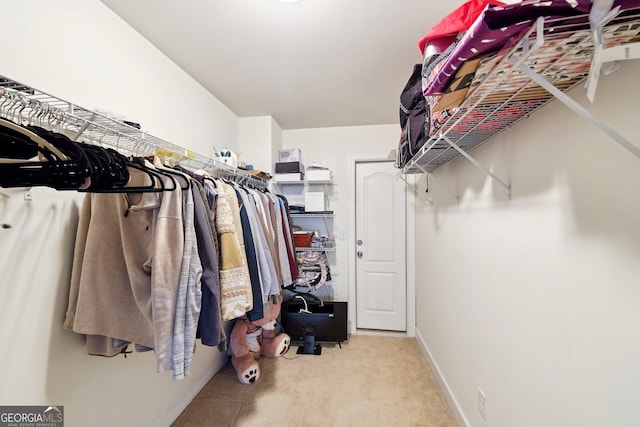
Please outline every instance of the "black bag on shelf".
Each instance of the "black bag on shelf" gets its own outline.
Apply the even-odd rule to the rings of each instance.
[[[401,169],[404,167],[411,157],[409,150],[409,143],[406,137],[406,129],[402,129],[400,138],[396,152],[396,158],[395,167]]]
[[[400,95],[400,107],[399,111],[401,128],[405,128],[408,119],[411,112],[417,105],[420,101],[420,98],[423,98],[421,85],[422,73],[422,64],[415,64],[411,75]]]
[[[412,74],[400,95],[400,125],[402,130],[397,153],[397,167],[402,168],[411,157],[416,154],[428,139],[429,111],[426,100],[422,93],[422,64],[415,64]]]

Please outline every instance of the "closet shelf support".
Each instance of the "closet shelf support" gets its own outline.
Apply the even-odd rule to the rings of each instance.
[[[418,193],[418,189],[416,185],[412,183],[409,182],[404,176],[405,174],[401,171],[396,175],[396,179],[400,179],[405,182],[405,187],[407,187],[411,188],[416,196]],[[430,199],[426,199],[430,206],[433,206],[433,201]]]
[[[82,134],[86,131],[90,124],[93,122],[95,118],[95,114],[92,114],[90,118],[86,121],[83,124],[73,137],[71,139],[74,141],[78,141],[78,140]],[[71,103],[69,109],[71,110],[68,112],[72,114],[73,110],[73,109]]]
[[[435,174],[427,172],[421,165],[417,164],[415,166],[420,170],[427,176],[427,180],[431,179],[444,189],[447,192],[457,201],[455,202],[459,202],[459,197],[456,193],[451,190],[439,180],[435,177]]]
[[[630,142],[598,118],[585,108],[563,92],[550,83],[536,72],[523,63],[518,60],[517,56],[513,55],[509,58],[515,65],[518,61],[517,67],[521,72],[525,74],[534,81],[583,118],[597,127],[628,151],[640,159],[640,148]]]
[[[493,179],[499,184],[507,190],[508,197],[509,201],[512,197],[511,186],[503,181],[480,163],[454,142],[451,139],[444,135],[440,135],[440,138],[445,141],[468,160],[475,166],[481,170],[487,175]]]

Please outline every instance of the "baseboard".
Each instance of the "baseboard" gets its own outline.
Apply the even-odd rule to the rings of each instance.
[[[457,422],[458,426],[470,427],[471,425],[464,415],[464,413],[453,393],[427,345],[420,332],[420,330],[416,328],[416,339],[420,347],[423,352],[428,363],[429,364],[437,382]]]
[[[152,427],[166,427],[171,425],[217,372],[227,363],[228,359],[226,352],[221,352],[218,356],[205,370],[172,404],[153,422]]]
[[[398,337],[405,338],[410,337],[406,332],[400,331],[387,331],[383,330],[361,329],[357,329],[352,335],[372,336],[393,337]]]

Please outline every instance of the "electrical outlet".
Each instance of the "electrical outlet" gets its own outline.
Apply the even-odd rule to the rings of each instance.
[[[479,388],[478,389],[478,410],[483,419],[486,420],[486,397],[483,391]]]

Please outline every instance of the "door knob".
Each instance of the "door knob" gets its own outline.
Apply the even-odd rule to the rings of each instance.
[[[361,251],[357,251],[357,254],[358,258],[362,258],[363,254],[363,252]]]

